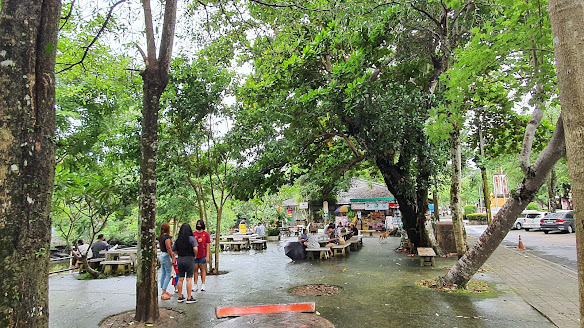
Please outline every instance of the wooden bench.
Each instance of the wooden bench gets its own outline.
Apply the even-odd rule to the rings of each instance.
[[[319,255],[319,259],[328,259],[329,257],[329,249],[325,247],[322,247],[318,248],[306,248],[305,250],[307,253],[307,258],[309,259],[313,259],[316,257],[314,256],[317,252]]]
[[[250,240],[251,246],[253,249],[258,250],[267,249],[267,240]]]
[[[239,251],[242,249],[247,247],[248,243],[245,241],[235,241],[227,242],[221,241],[220,244],[221,250],[226,250],[227,248],[231,250],[238,251]]]
[[[109,275],[113,274],[114,272],[119,275],[124,275],[131,272],[132,266],[132,261],[130,260],[115,260],[111,261],[101,261],[101,263],[102,269],[104,274]]]
[[[363,244],[363,236],[354,236],[346,241],[356,244],[356,246],[362,246]]]
[[[352,243],[347,242],[347,243],[343,245],[339,245],[333,246],[331,247],[332,251],[333,249],[334,255],[341,255],[345,256],[346,254],[350,252],[350,244]]]
[[[435,251],[431,248],[427,248],[419,247],[418,246],[417,251],[420,260],[420,264],[422,267],[426,264],[430,264],[432,266],[436,265],[435,264],[435,259],[436,255]]]

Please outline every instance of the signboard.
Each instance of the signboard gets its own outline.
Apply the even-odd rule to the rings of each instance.
[[[382,203],[380,202],[377,202],[373,203],[366,203],[365,209],[368,210],[388,210],[389,208],[389,203],[387,202]]]
[[[507,182],[507,178],[505,174],[493,174],[493,178],[494,194],[495,197],[506,197],[510,194],[509,193]]]
[[[351,203],[351,209],[354,210],[365,210],[366,204],[367,203]]]
[[[325,201],[323,203],[323,211],[325,215],[326,213],[328,218],[329,209],[328,208],[328,203],[329,202]]]
[[[360,219],[361,219],[362,215],[361,211],[358,211],[357,214],[357,218]]]
[[[299,205],[299,209],[308,209],[309,207],[309,203],[307,202],[300,202]]]
[[[293,215],[293,213],[292,209],[288,209],[290,210],[287,210],[287,215],[288,217],[292,217]]]

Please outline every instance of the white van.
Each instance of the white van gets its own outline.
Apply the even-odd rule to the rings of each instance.
[[[535,230],[540,230],[540,221],[544,218],[547,213],[533,210],[526,210],[521,213],[520,218],[523,217],[523,219],[522,228],[526,230],[526,231]]]

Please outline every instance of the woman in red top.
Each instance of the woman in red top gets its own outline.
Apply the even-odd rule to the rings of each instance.
[[[205,292],[206,268],[206,264],[209,260],[209,254],[208,249],[211,242],[210,236],[205,230],[205,224],[203,220],[198,220],[196,224],[196,230],[193,234],[197,240],[199,246],[198,251],[195,257],[195,261],[194,284],[193,291],[197,291],[199,289],[198,284],[198,273],[200,269],[201,275],[201,285],[200,290]]]

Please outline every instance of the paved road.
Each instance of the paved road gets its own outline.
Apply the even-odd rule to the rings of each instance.
[[[503,241],[503,245],[516,247],[518,246],[519,236],[521,236],[524,246],[526,247],[527,253],[538,256],[552,262],[563,266],[572,270],[577,271],[576,233],[568,234],[551,232],[547,235],[540,231],[511,230]],[[465,227],[468,235],[474,237],[479,237],[486,228],[486,225],[466,225]]]

